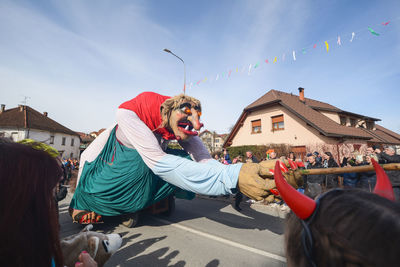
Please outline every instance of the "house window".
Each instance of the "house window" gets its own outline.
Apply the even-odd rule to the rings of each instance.
[[[215,139],[215,143],[219,143],[220,140],[219,139]]]
[[[62,145],[65,145],[66,139],[66,137],[62,137]]]
[[[284,120],[283,115],[279,115],[277,116],[271,117],[272,121],[272,131],[283,130],[284,130]]]
[[[369,130],[373,130],[373,129],[375,125],[374,121],[367,121],[366,124],[366,128]]]
[[[260,120],[251,121],[252,133],[261,133],[261,120],[259,119]]]
[[[343,116],[340,116],[340,124],[345,126],[347,122],[347,118]]]
[[[74,138],[71,138],[71,146],[74,146]]]
[[[70,153],[70,157],[72,160],[73,156],[73,153]]]
[[[350,118],[350,125],[351,127],[355,127],[356,125],[356,119],[352,118]]]
[[[50,138],[50,142],[48,143],[53,144],[54,144],[54,135],[51,135]]]
[[[212,139],[210,138],[206,138],[206,142],[209,143],[213,142],[212,141]]]

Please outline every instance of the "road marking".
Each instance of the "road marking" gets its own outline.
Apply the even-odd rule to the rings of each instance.
[[[201,236],[214,240],[219,242],[251,252],[257,254],[280,261],[286,263],[286,258],[279,255],[268,252],[247,246],[236,242],[232,241],[219,237],[208,234],[191,228],[181,225],[177,223],[170,222],[170,221],[155,217],[152,217],[155,219],[165,224],[167,224],[181,229]]]

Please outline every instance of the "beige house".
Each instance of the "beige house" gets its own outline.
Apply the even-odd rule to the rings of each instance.
[[[199,134],[199,136],[210,153],[222,151],[223,147],[223,145],[227,136],[227,134],[218,134],[215,132],[213,132],[206,130]]]
[[[370,145],[382,145],[387,144],[400,145],[400,135],[376,124],[379,119],[345,111],[326,103],[304,97],[304,89],[299,87],[299,96],[275,90],[270,91],[245,108],[225,142],[223,147],[234,146],[253,145],[286,144],[290,145],[297,156],[303,158],[306,153],[316,151],[320,152],[329,151],[337,157],[349,156],[351,152],[358,151],[362,152]]]

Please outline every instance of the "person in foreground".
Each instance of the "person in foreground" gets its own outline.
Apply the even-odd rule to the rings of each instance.
[[[275,179],[277,188],[284,200],[292,210],[286,219],[285,242],[287,261],[288,266],[370,266],[399,266],[398,251],[400,244],[400,207],[394,200],[394,194],[389,179],[382,168],[376,161],[372,159],[377,175],[377,183],[373,193],[352,189],[335,189],[325,192],[314,200],[294,190],[284,179],[278,165],[275,166]]]
[[[9,142],[5,143],[0,142],[0,227],[3,231],[0,247],[0,266],[55,266],[59,267],[63,266],[63,258],[60,245],[58,216],[54,196],[57,184],[62,176],[62,170],[56,159],[45,152],[27,145]],[[98,266],[92,262],[88,264],[83,262],[78,266]],[[86,254],[82,260],[88,261]]]
[[[183,191],[190,192],[207,195],[224,195],[236,193],[237,189],[253,199],[262,200],[272,193],[268,191],[276,186],[273,179],[262,179],[261,174],[269,172],[266,168],[254,163],[245,164],[223,165],[212,158],[198,136],[198,132],[203,125],[200,121],[202,109],[199,100],[182,94],[174,97],[165,96],[152,92],[144,92],[119,106],[116,117],[117,123],[106,130],[90,144],[81,157],[76,191],[70,204],[70,213],[74,222],[85,224],[102,222],[104,216],[116,216],[136,212],[172,195]],[[167,146],[171,140],[177,140],[183,150],[171,150]]]

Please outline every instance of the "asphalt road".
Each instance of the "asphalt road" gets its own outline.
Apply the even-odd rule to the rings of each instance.
[[[235,211],[230,204],[231,200],[226,200],[222,198],[212,199],[205,197],[197,197],[193,200],[176,200],[176,210],[170,217],[156,216],[148,214],[142,214],[138,225],[134,228],[127,228],[119,224],[118,219],[106,224],[96,225],[93,230],[108,233],[119,233],[124,237],[122,246],[104,266],[234,266],[286,266],[283,248],[283,224],[282,215],[279,211],[259,205],[258,206],[242,203],[242,212]],[[66,199],[59,203],[60,209],[61,237],[65,237],[80,231],[83,227],[73,223],[67,211],[71,193]]]

